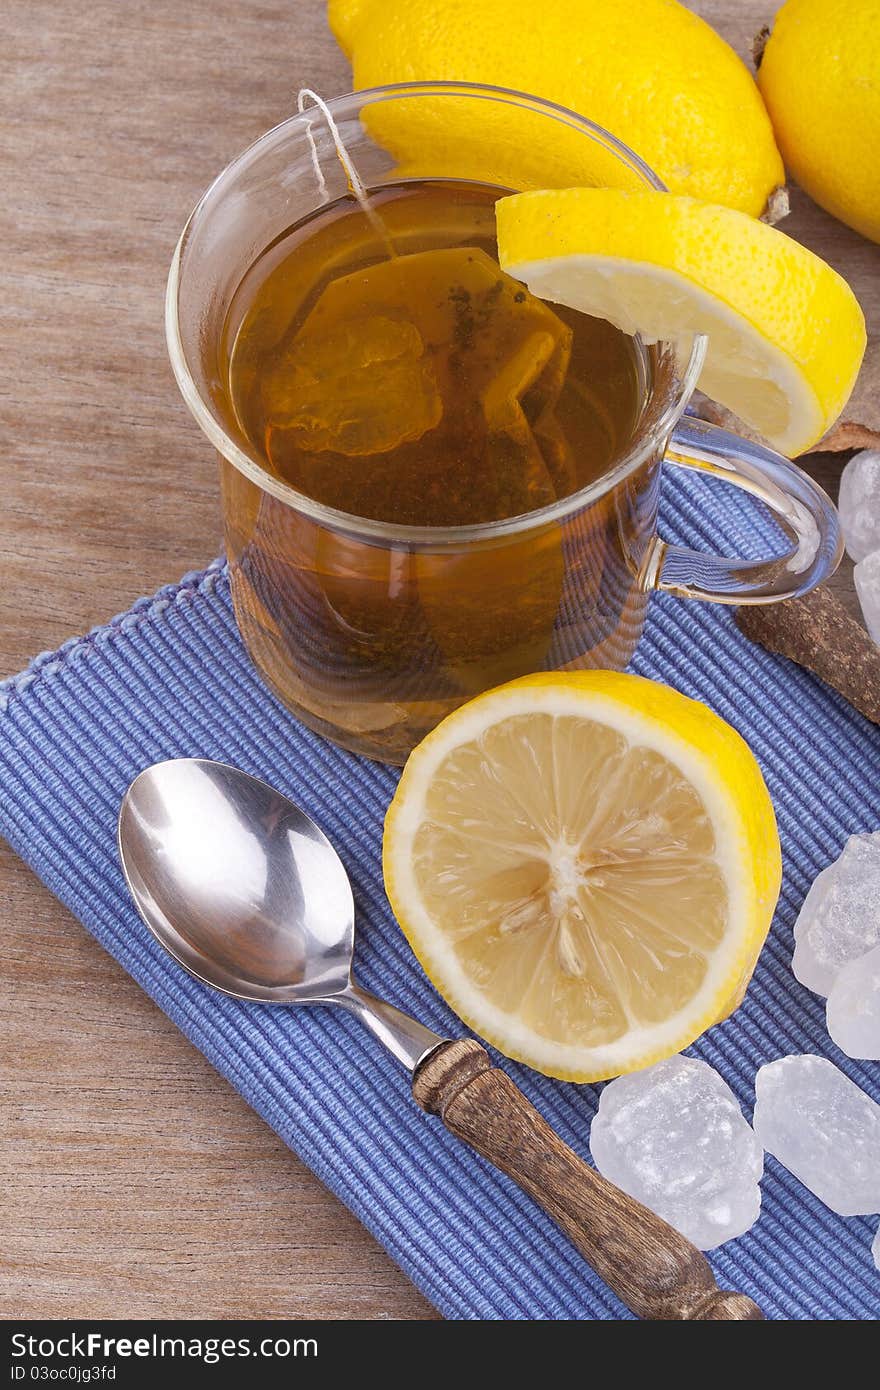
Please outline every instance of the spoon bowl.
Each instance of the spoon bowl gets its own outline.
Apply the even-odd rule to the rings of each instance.
[[[275,1004],[304,1003],[343,994],[349,988],[354,944],[354,903],[347,873],[330,841],[303,811],[264,782],[220,763],[201,759],[177,759],[156,764],[142,771],[127,790],[119,817],[119,851],[125,877],[143,919],[162,945],[195,977],[235,997]]]

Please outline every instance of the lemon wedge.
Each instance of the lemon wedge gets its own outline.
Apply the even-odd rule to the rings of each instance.
[[[431,981],[466,1023],[505,1054],[552,1076],[586,1082],[645,1067],[682,1049],[740,1003],[769,927],[780,884],[780,849],[772,805],[757,763],[741,737],[712,711],[665,686],[631,675],[597,671],[529,676],[492,690],[451,714],[412,752],[386,817],[383,855],[386,891],[399,923]]]
[[[496,205],[499,257],[502,268],[540,297],[607,320],[648,343],[667,339],[686,349],[697,332],[709,336],[708,354],[698,386],[781,452],[791,457],[814,446],[839,416],[856,381],[866,343],[864,315],[847,282],[819,257],[781,232],[742,213],[685,196],[608,188],[572,188],[534,191],[503,198]]]

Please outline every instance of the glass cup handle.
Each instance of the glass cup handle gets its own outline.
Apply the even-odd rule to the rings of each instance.
[[[674,430],[664,457],[675,466],[705,472],[742,489],[764,502],[794,540],[789,550],[778,557],[756,560],[729,558],[667,543],[657,536],[643,569],[644,587],[724,604],[754,604],[775,602],[807,592],[833,572],[842,557],[843,544],[837,511],[824,491],[793,462],[771,450],[707,422],[685,416]]]

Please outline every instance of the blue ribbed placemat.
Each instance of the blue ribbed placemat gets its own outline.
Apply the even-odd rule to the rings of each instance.
[[[442,1312],[457,1318],[613,1318],[629,1316],[533,1203],[412,1105],[405,1076],[352,1019],[325,1010],[293,1011],[248,1006],[213,993],[191,979],[154,944],[128,899],[115,853],[115,827],[120,797],[131,778],[148,763],[171,756],[202,755],[232,762],[280,787],[317,819],[338,847],[353,879],[360,929],[357,968],[361,981],[438,1030],[463,1031],[426,981],[386,908],[380,868],[380,827],[396,778],[392,771],[345,754],[300,727],[261,685],[236,635],[225,571],[218,564],[145,601],[103,628],[67,644],[0,688],[0,832],[278,1133],[351,1208]],[[707,702],[744,733],[762,764],[779,816],[786,874],[775,925],[743,1007],[692,1049],[721,1071],[751,1115],[754,1073],[762,1062],[790,1052],[814,1051],[830,1057],[880,1099],[880,1064],[854,1063],[837,1052],[824,1031],[824,1003],[797,984],[790,972],[793,921],[812,876],[838,853],[848,833],[880,827],[880,732],[809,676],[745,643],[725,610],[663,598],[656,599],[633,668]],[[751,1294],[770,1318],[874,1318],[880,1314],[880,1278],[868,1253],[875,1220],[837,1218],[768,1157],[761,1219],[749,1233],[710,1256],[721,1285]],[[750,555],[773,540],[774,529],[742,495],[676,474],[666,480],[663,529],[673,540]],[[565,1140],[586,1156],[596,1090],[554,1082],[504,1062]]]

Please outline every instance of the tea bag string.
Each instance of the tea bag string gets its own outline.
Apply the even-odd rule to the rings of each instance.
[[[312,89],[304,87],[299,90],[297,97],[297,109],[299,114],[304,114],[309,100],[317,107],[327,124],[339,160],[345,173],[350,188],[368,220],[383,242],[392,258],[397,254],[384,223],[372,205],[369,194],[343,141],[335,120],[325,100]],[[328,191],[310,121],[308,121],[306,131],[310,148],[312,164],[322,197],[327,199]]]

